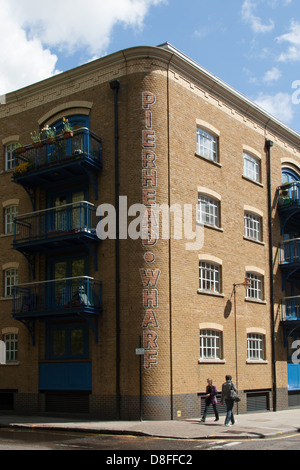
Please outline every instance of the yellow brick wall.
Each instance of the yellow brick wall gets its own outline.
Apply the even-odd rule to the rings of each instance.
[[[143,394],[150,399],[156,396],[166,397],[166,404],[171,395],[196,395],[198,391],[204,392],[207,378],[212,377],[219,390],[226,374],[231,374],[241,390],[272,388],[272,375],[269,262],[268,244],[269,240],[267,189],[267,159],[264,147],[266,137],[275,141],[272,150],[272,198],[281,182],[281,160],[292,158],[300,162],[299,152],[237,110],[233,104],[209,91],[196,79],[173,67],[168,71],[165,63],[149,59],[135,59],[124,64],[112,65],[73,80],[69,87],[64,83],[38,89],[34,96],[25,95],[18,101],[0,107],[0,145],[6,137],[18,135],[21,142],[29,143],[31,130],[37,129],[42,116],[48,116],[47,122],[51,124],[50,111],[65,105],[67,114],[70,102],[90,102],[90,129],[103,139],[103,168],[98,177],[99,197],[96,201],[90,184],[90,202],[114,204],[114,103],[109,81],[118,78],[121,82],[118,96],[120,195],[128,196],[128,206],[145,201],[145,189],[155,189],[155,204],[193,204],[195,221],[199,187],[204,187],[221,195],[221,230],[205,227],[203,248],[191,251],[185,249],[186,240],[159,240],[154,247],[144,246],[141,240],[120,240],[120,247],[120,354],[120,379],[121,395],[136,398],[139,393],[139,358],[135,353],[141,335],[151,360],[143,364]],[[103,281],[103,311],[98,321],[99,341],[96,345],[91,333],[90,347],[93,370],[93,395],[114,396],[116,376],[115,273],[115,240],[107,240],[98,243],[98,271],[90,274]],[[11,317],[12,301],[1,299],[0,331],[11,326],[19,329],[19,366],[0,366],[1,389],[17,388],[21,393],[38,393],[38,363],[45,355],[45,325],[37,321],[37,345],[32,347],[27,330]],[[200,351],[199,333],[201,324],[218,324],[223,330],[223,361],[219,363],[199,363]],[[264,272],[264,303],[245,301],[245,287],[237,287],[236,308],[238,371],[236,365],[233,284],[244,282],[245,266],[254,266]],[[222,296],[197,293],[199,282],[199,256],[210,255],[222,260]],[[199,121],[205,121],[219,131],[219,165],[214,164],[196,155],[196,128]],[[266,341],[266,362],[261,364],[247,364],[247,328],[264,329]],[[12,172],[1,172],[0,201],[19,198],[19,214],[32,210],[29,198],[25,191],[11,181]],[[22,255],[12,250],[12,237],[0,236],[0,267],[11,261],[19,263],[19,282],[31,282],[28,264]],[[252,206],[263,213],[263,243],[259,244],[244,239],[244,206]],[[246,145],[261,155],[262,184],[256,184],[243,177],[243,149]],[[281,296],[281,280],[278,265],[277,247],[280,241],[279,220],[274,207],[274,255],[276,259],[275,309],[277,330],[280,319],[278,306]],[[276,335],[277,353],[278,388],[286,388],[286,351],[282,345],[281,332]],[[156,187],[143,181],[143,158],[143,150],[148,149],[155,153]],[[144,285],[140,270],[160,272],[156,286]],[[157,307],[143,305],[143,294],[157,288],[158,302]],[[36,262],[37,279],[43,279],[46,267],[44,256],[38,256]],[[154,131],[154,147],[146,147],[142,131]],[[149,309],[154,312],[157,324],[142,324]],[[43,189],[37,193],[37,210],[45,206],[45,194]],[[151,92],[156,99],[148,106],[143,98],[145,92]],[[4,144],[0,148],[0,168],[4,170]],[[147,253],[153,254],[154,262],[143,256]],[[0,217],[1,228],[3,224],[3,210]],[[3,287],[3,274],[0,268],[1,283]],[[155,337],[156,344],[147,340]]]

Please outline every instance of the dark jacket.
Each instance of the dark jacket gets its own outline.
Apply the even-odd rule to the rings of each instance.
[[[217,393],[217,389],[215,385],[212,385],[211,387],[208,385],[207,384],[206,390],[206,394],[210,394],[210,396],[208,397],[206,397],[206,402],[213,404],[217,404],[217,396],[216,398]]]
[[[237,392],[237,390],[234,384],[231,380],[227,380],[222,386],[222,391],[221,400],[222,404],[225,400],[230,400],[231,398],[231,390],[235,390],[233,391]]]

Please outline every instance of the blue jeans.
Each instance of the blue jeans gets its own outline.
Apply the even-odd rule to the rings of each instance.
[[[235,421],[232,409],[233,410],[234,401],[229,399],[225,399],[226,409],[227,407],[227,412],[225,420],[225,425],[230,423],[229,422],[231,419],[231,423],[234,424],[235,422]]]

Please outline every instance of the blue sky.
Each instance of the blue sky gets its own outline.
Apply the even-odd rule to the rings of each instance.
[[[0,36],[1,43],[6,45],[0,49],[0,95],[41,80],[94,59],[128,47],[143,45],[158,45],[167,41],[211,72],[298,132],[300,128],[300,17],[299,0],[188,0],[115,0],[111,2],[104,0],[62,0],[56,9],[53,3],[48,8],[39,0],[0,0],[0,13],[1,17]]]

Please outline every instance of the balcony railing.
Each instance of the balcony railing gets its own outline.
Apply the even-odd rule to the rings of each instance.
[[[68,138],[64,138],[64,134],[57,135],[54,140],[50,143],[49,139],[45,139],[36,144],[27,145],[15,150],[15,171],[14,173],[16,178],[24,173],[53,163],[62,162],[71,158],[79,158],[83,155],[93,161],[99,164],[101,161],[101,146],[102,140],[87,128],[81,128],[74,131],[72,136]]]
[[[279,189],[279,197],[278,202],[279,210],[284,210],[284,209],[296,206],[300,206],[300,182],[292,182],[294,183],[289,183],[281,186],[277,189]]]
[[[280,244],[280,264],[284,265],[288,264],[292,264],[293,266],[297,263],[300,263],[300,238],[295,238],[297,239],[290,239],[285,241]]]
[[[14,231],[14,248],[18,247],[22,245],[45,243],[43,242],[51,243],[58,237],[64,237],[69,238],[84,235],[94,239],[96,236],[95,228],[96,224],[95,215],[96,217],[96,209],[94,205],[85,201],[81,201],[52,208],[21,215],[15,218]]]
[[[35,283],[21,284],[14,287],[13,302],[13,315],[15,319],[38,318],[44,316],[67,315],[78,312],[82,312],[95,314],[99,314],[101,310],[102,282],[87,276],[79,277],[65,278],[57,280],[42,281]]]
[[[296,320],[300,320],[300,296],[293,296],[289,297],[286,297],[282,299],[282,319],[283,321]]]

